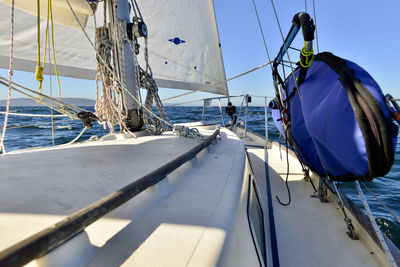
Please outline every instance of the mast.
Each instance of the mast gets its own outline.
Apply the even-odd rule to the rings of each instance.
[[[125,82],[125,85],[128,91],[140,101],[140,89],[136,82],[137,80],[135,72],[135,67],[134,56],[130,47],[130,45],[126,40],[120,49],[122,53],[117,55],[119,59],[118,62],[123,63],[119,65],[119,72],[122,82]],[[126,125],[133,131],[142,129],[143,124],[143,120],[141,116],[139,104],[130,96],[125,93],[124,101],[124,105],[127,112],[127,118]],[[117,0],[117,16],[118,22],[122,22],[126,30],[126,28],[128,23],[131,23],[130,14],[131,7],[128,0]],[[118,41],[119,40],[115,40],[119,46]]]

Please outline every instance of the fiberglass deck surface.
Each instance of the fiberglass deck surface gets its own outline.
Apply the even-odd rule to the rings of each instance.
[[[222,128],[219,139],[158,183],[89,226],[83,231],[64,244],[43,257],[29,263],[28,266],[98,266],[216,266],[220,262],[227,238],[237,215],[241,214],[245,215],[246,197],[242,196],[245,156],[242,143],[236,135]],[[2,177],[0,181],[8,186],[2,188],[0,201],[8,205],[1,206],[0,215],[0,250],[58,221],[64,217],[127,184],[167,162],[197,145],[196,141],[186,138],[178,138],[167,134],[153,138],[159,140],[153,145],[151,137],[144,137],[133,140],[120,141],[120,147],[116,146],[116,141],[96,142],[79,145],[66,149],[62,148],[16,154],[10,154],[0,158],[0,171],[8,173]],[[247,217],[243,216],[242,221],[246,223],[240,241],[241,248],[238,254],[247,256],[235,262],[234,266],[245,266],[239,262],[243,259],[250,266],[256,266],[258,261],[247,223]],[[214,130],[202,130],[202,133],[212,134]],[[109,170],[110,165],[114,167],[114,171]],[[40,170],[35,169],[39,164]],[[15,170],[19,163],[19,169]]]
[[[311,197],[314,191],[310,183],[304,180],[301,167],[296,158],[289,152],[289,175],[288,179],[291,196],[291,205],[283,206],[278,203],[276,196],[284,203],[288,201],[288,195],[285,183],[287,168],[286,150],[283,145],[280,152],[279,146],[275,143],[272,148],[267,150],[268,155],[269,175],[270,179],[279,257],[281,266],[378,266],[377,262],[360,240],[351,240],[346,233],[346,225],[343,219],[344,218],[336,203],[321,203],[319,199]],[[259,185],[266,189],[265,178],[264,149],[248,146],[248,151]],[[254,142],[244,141],[245,144],[254,144]],[[262,201],[267,201],[266,195]]]
[[[20,153],[13,153],[0,156],[0,235],[0,251],[21,240],[57,222],[64,217],[73,213],[160,167],[198,144],[194,139],[176,137],[170,132],[160,137],[146,136],[135,139],[91,142],[64,147],[42,149]]]

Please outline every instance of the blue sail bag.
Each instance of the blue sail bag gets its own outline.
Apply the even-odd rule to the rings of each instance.
[[[287,110],[290,119],[286,126],[282,127],[283,120],[277,110],[273,110],[274,120],[281,132],[285,135],[298,156],[299,160],[315,172],[322,176],[329,176],[332,180],[341,181],[370,181],[376,177],[382,176],[388,173],[393,163],[398,131],[398,127],[394,124],[386,104],[384,96],[379,86],[367,72],[355,63],[338,57],[330,53],[325,52],[317,55],[307,71],[305,79],[298,87],[300,95],[291,74],[286,81],[282,94],[286,96]],[[294,70],[294,76],[298,78],[298,70]]]

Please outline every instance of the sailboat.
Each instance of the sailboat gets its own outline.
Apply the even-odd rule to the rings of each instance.
[[[199,122],[171,125],[157,93],[158,87],[199,90],[228,96],[225,74],[212,0],[177,0],[154,4],[149,1],[106,0],[102,1],[62,0],[15,1],[3,0],[0,5],[1,18],[11,18],[11,25],[3,22],[0,26],[2,35],[7,31],[8,41],[1,42],[0,67],[10,69],[9,78],[1,80],[6,86],[74,119],[82,119],[83,131],[98,122],[110,128],[110,134],[83,142],[76,142],[80,135],[68,144],[44,148],[7,152],[3,146],[0,161],[0,234],[0,266],[311,266],[329,265],[342,266],[357,266],[396,265],[399,261],[399,250],[376,227],[375,223],[336,189],[328,193],[332,186],[315,171],[306,172],[293,151],[248,130],[245,121],[242,128],[238,121],[215,123]],[[45,73],[99,81],[96,112],[90,112],[38,91],[30,89],[12,80],[12,70],[34,71],[40,84]],[[297,202],[283,207],[273,196],[286,194],[285,178]],[[43,46],[51,50],[53,61],[42,62]],[[250,97],[245,93],[243,100],[245,114]],[[146,91],[146,101],[141,100],[141,89]],[[210,100],[204,100],[204,113]],[[6,52],[11,46],[11,56]],[[313,186],[319,183],[319,191]]]

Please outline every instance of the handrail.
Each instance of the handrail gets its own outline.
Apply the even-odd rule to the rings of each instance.
[[[211,144],[216,138],[219,133],[219,128],[213,134],[204,141],[182,155],[159,168],[111,194],[84,208],[65,218],[59,222],[35,234],[0,252],[0,266],[22,266],[37,258],[42,256],[61,245],[82,231],[91,224],[128,201],[151,186],[159,182],[172,172],[189,160],[193,158],[202,150]]]

